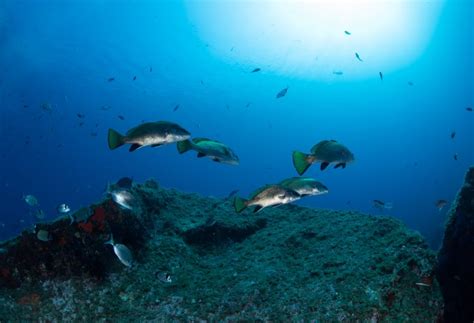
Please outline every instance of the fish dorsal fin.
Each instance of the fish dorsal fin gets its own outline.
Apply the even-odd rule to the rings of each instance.
[[[215,141],[207,138],[201,137],[197,137],[199,138],[193,138],[192,141],[197,144],[197,143],[205,141]]]
[[[251,194],[249,197],[251,199],[255,198],[256,196],[273,185],[269,184],[265,184],[265,185],[259,188],[252,193]]]

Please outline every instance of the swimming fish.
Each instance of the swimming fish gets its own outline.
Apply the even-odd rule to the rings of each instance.
[[[155,147],[188,139],[191,136],[189,132],[177,124],[165,121],[160,121],[156,122],[152,122],[144,123],[131,129],[124,135],[122,135],[113,129],[109,129],[108,134],[108,145],[111,150],[115,149],[125,144],[131,144],[129,151],[132,152],[139,148],[146,146]]]
[[[379,76],[381,80],[382,82],[383,80],[383,73],[381,72],[379,72]]]
[[[111,82],[115,80],[115,78],[114,77],[110,77],[109,79],[108,77],[108,82]]]
[[[363,61],[360,56],[359,53],[358,54],[356,51],[355,56],[359,61],[363,62]]]
[[[237,155],[226,145],[217,141],[205,138],[193,138],[195,139],[181,141],[177,143],[177,148],[180,154],[184,153],[190,150],[194,150],[198,152],[197,156],[198,158],[205,157],[209,157],[212,161],[233,165],[239,165],[239,159]]]
[[[474,110],[470,107],[468,107],[466,109],[468,112],[472,112]]]
[[[344,74],[343,73],[342,71],[333,71],[333,74],[336,75],[340,76]]]
[[[382,209],[391,209],[393,208],[393,204],[389,202],[385,202],[380,200],[373,200],[373,204],[375,208]]]
[[[83,222],[87,221],[89,218],[93,213],[92,209],[89,207],[83,207],[73,213],[67,213],[67,216],[68,214],[70,220],[70,224],[77,222],[75,223]]]
[[[301,196],[296,192],[290,189],[286,189],[279,185],[266,185],[257,190],[250,195],[249,199],[244,199],[237,196],[234,199],[234,208],[237,213],[241,212],[246,208],[252,206],[256,206],[253,212],[255,213],[267,207],[272,206],[277,206],[293,202],[301,198]]]
[[[34,207],[39,205],[39,203],[36,197],[32,195],[27,195],[22,197],[25,202],[30,206]]]
[[[171,275],[169,273],[163,272],[156,272],[155,275],[156,278],[160,281],[164,283],[171,283],[172,281]]]
[[[111,237],[109,241],[105,242],[105,244],[109,244],[113,246],[113,248],[114,252],[119,259],[125,266],[130,267],[133,265],[133,256],[130,250],[125,245],[117,243],[114,242],[112,234]]]
[[[456,162],[458,159],[458,155],[456,152],[453,157]]]
[[[116,116],[121,120],[124,120],[126,118],[124,116],[120,115]]]
[[[124,178],[120,178],[116,183],[117,186],[122,188],[129,189],[132,187],[133,179],[129,177],[122,177]]]
[[[77,117],[81,119],[85,118],[85,114],[77,113]]]
[[[175,106],[173,110],[173,112],[177,111],[179,108],[179,104]]]
[[[134,76],[133,79],[134,82],[137,78],[137,76]]]
[[[440,211],[446,206],[448,202],[446,200],[440,199],[436,201],[435,205],[438,209]]]
[[[411,81],[409,81],[408,84],[409,86],[413,86],[415,84]]]
[[[45,217],[46,216],[44,211],[40,209],[36,210],[35,209],[34,215],[37,220],[43,220]]]
[[[346,30],[343,32],[347,35],[351,35],[351,32],[350,32]]]
[[[312,178],[306,177],[293,177],[281,181],[277,184],[284,188],[292,190],[298,193],[301,197],[319,195],[328,193],[328,188],[323,184],[319,182]]]
[[[452,132],[450,137],[452,138],[450,139],[454,139],[456,135],[456,132],[454,131]]]
[[[120,206],[126,209],[131,210],[133,209],[136,203],[135,197],[130,193],[130,191],[123,189],[117,189],[119,190],[114,190],[108,193],[111,195],[113,201],[119,205]]]
[[[256,68],[252,70],[251,73],[255,73],[261,71],[261,69],[260,68]]]
[[[46,102],[41,104],[41,109],[49,113],[51,113],[53,110],[52,104],[48,102]]]
[[[287,87],[283,89],[278,92],[276,96],[277,99],[280,98],[284,97],[287,93],[289,87]]]
[[[71,211],[70,207],[67,204],[63,203],[61,204],[59,204],[56,209],[57,209],[58,213],[62,214],[66,214],[70,212]]]
[[[320,170],[325,170],[330,163],[334,163],[336,168],[340,167],[345,168],[346,164],[354,161],[354,156],[352,152],[350,152],[348,148],[334,140],[323,140],[311,148],[310,154],[306,154],[298,151],[294,151],[292,156],[293,158],[293,164],[299,175],[303,175],[306,170],[314,163],[321,162]]]
[[[52,239],[52,237],[48,231],[44,230],[38,230],[37,234],[36,235],[38,240],[45,242],[51,241]]]

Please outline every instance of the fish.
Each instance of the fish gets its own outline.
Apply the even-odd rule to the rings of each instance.
[[[343,73],[342,71],[333,71],[333,74],[336,75],[340,76],[344,74]]]
[[[416,285],[424,287],[431,287],[431,285],[429,284],[418,282],[417,281]]]
[[[133,265],[133,256],[131,252],[128,247],[127,247],[123,244],[115,243],[112,234],[111,237],[109,241],[105,242],[105,244],[109,244],[113,246],[113,248],[114,252],[119,259],[125,266],[130,267]]]
[[[239,189],[234,189],[236,190],[232,190],[228,195],[226,198],[226,200],[228,200],[234,197],[239,191]]]
[[[46,102],[41,104],[41,109],[49,113],[51,113],[53,110],[52,104],[48,102]]]
[[[179,104],[175,106],[173,110],[173,112],[177,111],[179,108],[180,107]]]
[[[393,208],[393,204],[390,202],[386,202],[379,200],[373,200],[373,206],[378,209],[391,209]]]
[[[39,205],[38,199],[34,196],[30,194],[27,195],[22,197],[23,200],[30,206],[34,207]]]
[[[411,81],[409,81],[408,84],[409,86],[413,86],[415,84]]]
[[[124,116],[120,115],[116,116],[121,120],[124,120],[126,118]]]
[[[261,68],[254,68],[251,72],[251,73],[255,73],[261,71]]]
[[[79,125],[81,128],[84,124],[84,122],[80,122]]]
[[[323,140],[312,147],[310,153],[306,154],[295,150],[292,155],[293,163],[294,166],[299,175],[303,175],[306,170],[314,163],[321,162],[320,170],[325,170],[329,164],[334,163],[336,168],[340,167],[345,168],[347,164],[353,162],[355,159],[353,153],[345,146],[334,140]]]
[[[204,157],[208,157],[212,160],[216,162],[228,164],[233,165],[239,165],[239,160],[238,156],[234,153],[232,149],[226,145],[217,141],[205,138],[193,138],[195,139],[181,141],[177,143],[177,148],[179,153],[182,154],[190,150],[194,150],[198,152],[197,157],[199,158]]]
[[[359,61],[363,62],[363,61],[360,56],[359,53],[358,54],[356,51],[355,56]]]
[[[329,192],[327,187],[323,183],[319,182],[312,178],[306,177],[292,177],[281,181],[277,184],[281,186],[281,187],[292,190],[296,192],[302,197],[320,195],[325,194]]]
[[[149,72],[152,72],[153,70],[153,68],[151,66],[149,69]]]
[[[133,179],[129,177],[121,177],[116,183],[117,186],[121,188],[130,189],[132,187]]]
[[[46,216],[44,211],[40,209],[36,210],[35,209],[34,216],[37,220],[43,220]]]
[[[450,137],[452,138],[450,139],[454,139],[456,135],[456,132],[454,131],[452,132]]]
[[[82,119],[85,118],[85,114],[78,113],[76,114],[78,118]]]
[[[458,159],[458,155],[456,152],[453,157],[456,162]]]
[[[440,211],[449,203],[446,200],[440,199],[435,202],[435,205],[438,209]]]
[[[143,147],[148,146],[155,147],[185,140],[190,137],[190,133],[179,125],[178,124],[165,121],[160,121],[156,122],[152,122],[144,123],[131,129],[124,135],[123,135],[112,129],[108,129],[108,145],[110,150],[113,150],[125,144],[131,144],[129,151],[131,152]]]
[[[119,189],[108,192],[111,196],[113,201],[123,208],[130,210],[134,210],[133,209],[136,203],[135,197],[133,196],[131,192],[125,189]]]
[[[383,73],[381,72],[379,72],[379,76],[381,81],[383,81]]]
[[[279,91],[276,95],[277,100],[279,98],[280,98],[284,97],[287,93],[289,87],[287,87]]]
[[[83,207],[73,213],[70,212],[68,213],[67,214],[70,220],[70,225],[74,223],[74,222],[78,223],[87,221],[89,218],[93,213],[92,209],[89,207]]]
[[[470,107],[468,107],[467,106],[466,111],[471,112],[474,110]]]
[[[134,82],[137,78],[137,76],[134,76],[133,79]]]
[[[165,272],[156,272],[155,275],[156,278],[160,281],[164,283],[172,283],[172,279],[170,274]]]
[[[115,78],[114,77],[110,77],[109,79],[108,77],[108,82],[111,82],[115,80]]]
[[[51,241],[52,240],[52,236],[51,235],[48,231],[44,230],[38,230],[36,235],[38,240],[45,242]]]
[[[343,32],[347,35],[351,35],[351,32],[350,32],[346,30]]]
[[[63,203],[61,204],[59,204],[56,209],[58,213],[62,214],[66,214],[70,212],[71,210],[69,206],[67,204]]]
[[[297,200],[302,197],[296,192],[290,189],[286,189],[279,185],[265,185],[254,192],[250,195],[249,199],[245,199],[235,196],[234,201],[234,208],[237,213],[241,212],[248,207],[255,206],[253,213],[258,212],[267,207],[273,206],[277,206],[290,203]]]

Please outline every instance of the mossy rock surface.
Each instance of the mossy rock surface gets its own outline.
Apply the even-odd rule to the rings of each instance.
[[[107,261],[111,263],[111,268],[102,279],[76,273],[34,281],[24,280],[19,288],[2,288],[0,295],[0,317],[11,320],[70,321],[196,321],[315,321],[326,322],[340,321],[435,322],[442,308],[442,301],[438,284],[432,279],[435,256],[420,235],[408,230],[399,221],[384,217],[376,217],[354,212],[311,209],[290,205],[264,210],[256,214],[246,211],[237,215],[228,201],[159,188],[155,183],[150,181],[142,185],[135,185],[133,190],[141,202],[140,210],[139,219],[137,228],[147,242],[133,246],[140,255],[132,268],[122,267],[110,249]],[[169,274],[171,283],[162,278]],[[420,281],[431,286],[419,286]]]

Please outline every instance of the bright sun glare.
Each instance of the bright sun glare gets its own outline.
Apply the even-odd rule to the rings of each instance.
[[[203,41],[207,43],[213,54],[223,59],[251,66],[261,66],[276,73],[311,79],[334,79],[340,74],[340,79],[363,79],[376,74],[381,70],[388,72],[407,66],[421,55],[429,42],[444,0],[363,0],[264,1],[191,1],[187,2],[188,14]],[[362,61],[358,61],[354,53],[358,53]]]

